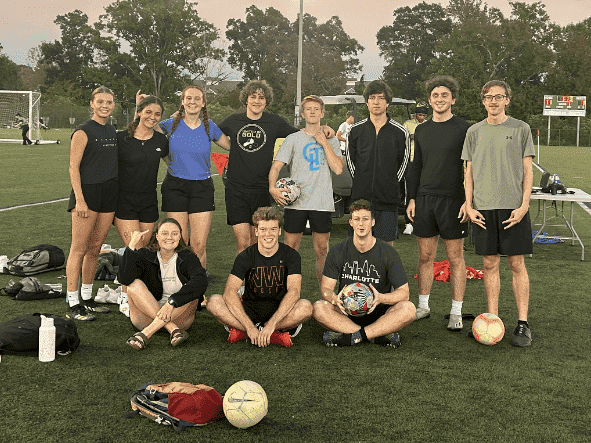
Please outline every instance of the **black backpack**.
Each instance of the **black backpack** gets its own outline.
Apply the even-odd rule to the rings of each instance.
[[[26,249],[15,257],[9,260],[5,272],[9,274],[24,277],[46,272],[63,269],[65,261],[64,251],[57,246],[46,244],[41,244],[36,246]]]
[[[66,294],[54,288],[57,285],[49,285],[41,283],[36,277],[26,277],[16,283],[11,279],[5,288],[0,289],[0,294],[2,290],[8,295],[13,297],[13,299],[21,301],[36,300],[62,298]]]
[[[40,313],[34,313],[20,316],[12,320],[6,322],[0,325],[0,355],[4,354],[21,355],[29,355],[34,356],[38,354],[39,346],[39,330],[41,323]],[[67,355],[77,349],[80,343],[76,325],[74,321],[54,314],[43,314],[44,316],[53,318],[56,331],[56,354],[61,355]]]
[[[115,251],[108,251],[110,252],[99,253],[99,259],[97,265],[97,269],[95,273],[95,280],[112,281],[116,279],[118,273],[119,267],[122,261],[122,255]]]

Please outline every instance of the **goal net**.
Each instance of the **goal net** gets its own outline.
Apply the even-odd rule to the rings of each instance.
[[[29,126],[28,137],[33,143],[40,143],[41,139],[40,132],[40,93],[31,91],[8,91],[0,90],[0,142],[22,142],[22,132],[25,125]]]

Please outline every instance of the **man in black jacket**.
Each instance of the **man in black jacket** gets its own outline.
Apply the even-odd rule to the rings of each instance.
[[[372,81],[366,88],[363,94],[371,116],[353,125],[350,132],[348,149],[346,154],[347,164],[353,178],[351,200],[365,199],[370,201],[375,213],[374,236],[390,243],[397,237],[398,221],[398,205],[400,201],[400,181],[403,180],[410,156],[410,138],[407,130],[387,114],[387,108],[393,97],[391,89],[382,81]]]

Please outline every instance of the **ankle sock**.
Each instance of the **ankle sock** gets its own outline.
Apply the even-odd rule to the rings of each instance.
[[[462,313],[462,307],[463,301],[457,301],[452,299],[452,304],[450,314],[453,315],[461,315]]]
[[[93,284],[82,284],[80,294],[82,299],[85,300],[90,300],[92,297]]]
[[[419,303],[418,307],[420,308],[429,309],[429,300],[430,294],[424,295],[420,295],[419,293]]]
[[[80,303],[79,298],[79,294],[77,290],[73,291],[67,291],[67,297],[66,297],[68,305],[71,307],[76,305]]]

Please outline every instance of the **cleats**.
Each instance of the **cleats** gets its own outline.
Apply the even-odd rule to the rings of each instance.
[[[286,347],[292,347],[293,345],[290,334],[288,332],[284,332],[274,331],[271,336],[270,339],[270,343]]]
[[[376,338],[372,341],[376,344],[387,347],[398,348],[401,346],[401,341],[398,333],[394,332]]]
[[[353,334],[349,334],[330,331],[326,331],[323,336],[323,344],[329,347],[351,346],[360,343],[362,340],[360,333],[358,331]]]
[[[462,315],[454,314],[450,314],[447,329],[450,331],[456,332],[462,330],[463,326]]]
[[[248,335],[245,332],[235,328],[231,328],[229,331],[229,335],[227,341],[230,343],[235,343],[239,341],[248,339]]]
[[[95,316],[87,312],[85,307],[81,304],[77,304],[69,308],[70,311],[66,315],[67,318],[73,319],[81,321],[91,321],[95,320]]]
[[[302,328],[302,324],[300,324],[295,328],[293,328],[286,331],[285,332],[289,333],[290,337],[293,338],[297,336],[301,330]]]
[[[532,340],[531,335],[531,331],[528,325],[519,322],[514,332],[514,335],[511,342],[512,345],[518,347],[527,347],[531,345]]]
[[[416,320],[419,320],[425,318],[429,318],[430,316],[430,310],[429,308],[425,308],[417,307],[416,310]]]
[[[109,313],[111,312],[109,308],[100,305],[90,298],[89,300],[82,300],[81,303],[87,311],[104,314]]]

